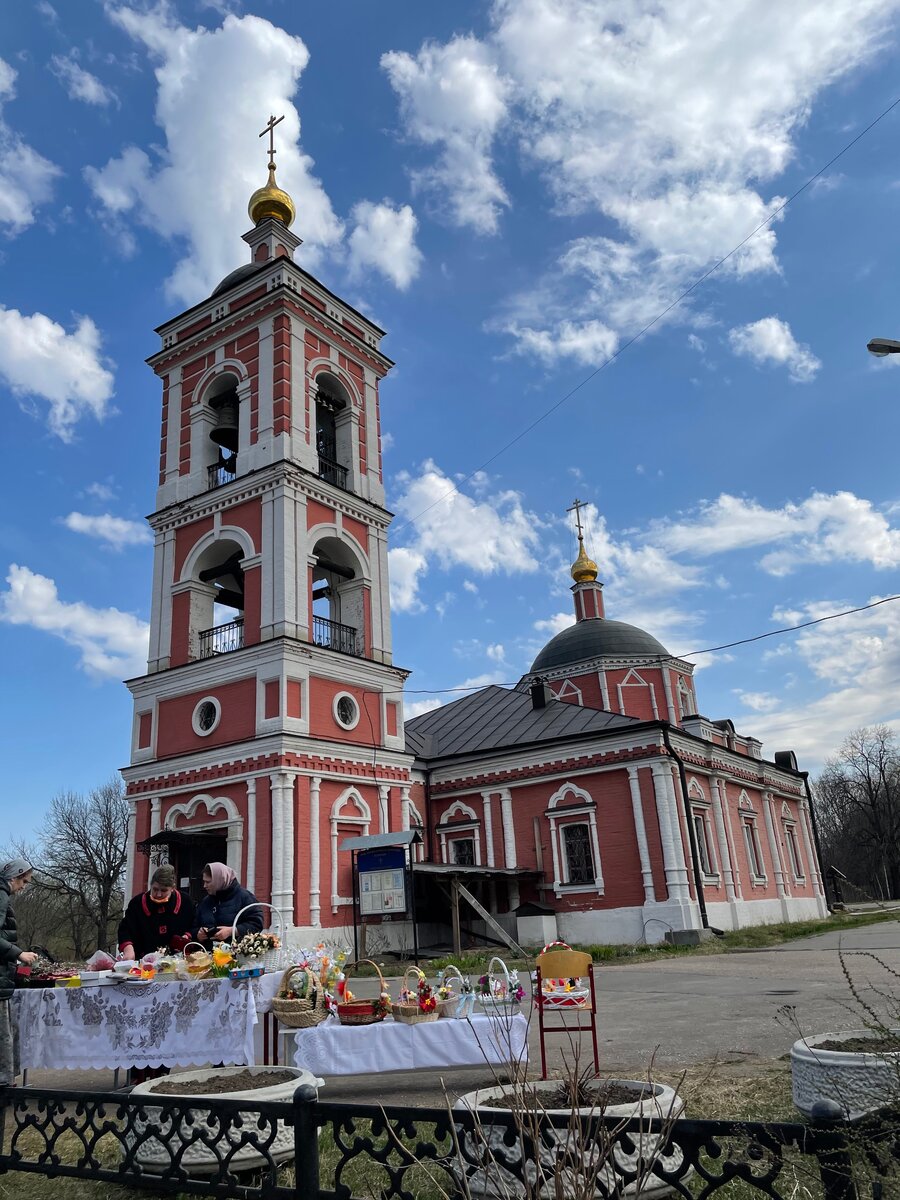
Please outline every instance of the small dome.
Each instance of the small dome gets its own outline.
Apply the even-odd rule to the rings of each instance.
[[[210,295],[213,296],[223,293],[270,264],[253,262],[245,264],[228,274],[217,286]]]
[[[276,185],[274,163],[270,163],[268,180],[265,186],[256,190],[251,197],[248,207],[249,216],[255,225],[267,218],[275,218],[290,226],[296,215],[295,206],[290,196]]]
[[[598,570],[596,562],[589,558],[585,550],[582,538],[579,534],[579,553],[571,568],[571,576],[576,583],[591,582],[597,580]]]
[[[540,651],[529,669],[532,673],[552,669],[603,656],[627,657],[647,657],[668,656],[666,648],[649,633],[627,623],[599,618],[580,621],[559,633]]]

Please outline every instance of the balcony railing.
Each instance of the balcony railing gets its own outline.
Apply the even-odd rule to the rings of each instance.
[[[200,658],[203,659],[231,652],[242,648],[244,644],[244,623],[243,618],[239,618],[234,621],[201,631],[199,635]]]
[[[236,478],[236,471],[232,468],[226,466],[221,463],[217,463],[208,467],[208,489],[211,490],[222,486],[230,482]]]
[[[348,469],[334,461],[320,454],[319,459],[319,477],[343,490],[347,490]]]
[[[359,652],[357,631],[353,628],[322,617],[314,616],[313,621],[313,638],[314,644],[346,654],[358,656]]]

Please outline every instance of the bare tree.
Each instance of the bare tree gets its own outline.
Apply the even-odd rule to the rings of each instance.
[[[823,772],[814,784],[824,865],[836,865],[854,883],[876,896],[900,897],[900,752],[893,731],[885,725],[858,728],[847,737],[836,755],[828,759]]]

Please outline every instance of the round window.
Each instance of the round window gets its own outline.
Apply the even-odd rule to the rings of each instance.
[[[209,697],[200,701],[194,709],[192,720],[193,730],[200,736],[205,736],[211,733],[218,725],[221,714],[221,706],[215,698]]]
[[[353,729],[359,721],[359,709],[356,701],[350,694],[342,693],[336,697],[334,705],[334,714],[338,723],[346,729]]]

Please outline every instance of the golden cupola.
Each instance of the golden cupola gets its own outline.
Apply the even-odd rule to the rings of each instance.
[[[274,160],[270,158],[268,180],[265,186],[258,189],[251,196],[248,207],[249,216],[255,225],[268,218],[274,218],[289,227],[295,219],[296,213],[295,207],[290,195],[276,185]]]
[[[578,538],[579,542],[579,553],[571,568],[571,576],[576,583],[596,582],[598,574],[598,566],[593,560],[589,558],[585,550],[582,534],[579,532]]]

